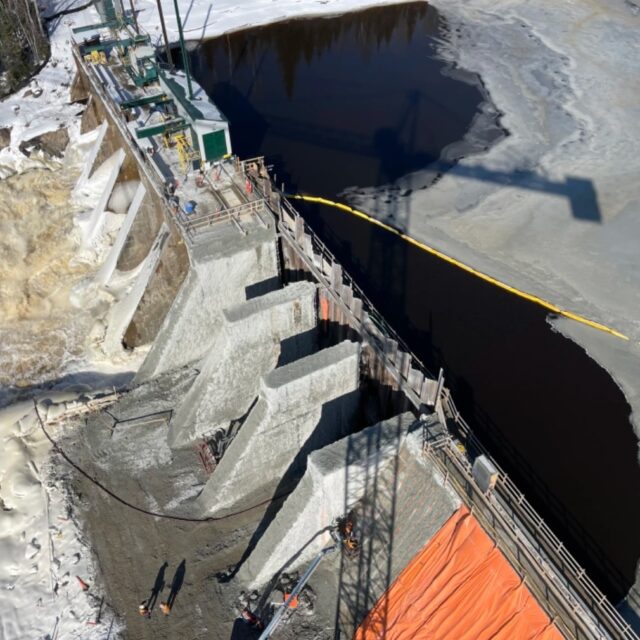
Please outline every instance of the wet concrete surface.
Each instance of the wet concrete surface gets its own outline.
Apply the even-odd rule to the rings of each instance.
[[[233,605],[238,593],[217,581],[216,574],[237,562],[265,510],[264,506],[220,522],[203,522],[162,518],[138,511],[108,495],[86,477],[76,476],[74,490],[82,495],[85,510],[82,515],[104,584],[107,604],[125,624],[124,638],[133,639],[155,639],[231,637],[237,611]],[[202,483],[207,479],[194,450],[165,464],[146,469],[143,480],[126,472],[110,473],[95,467],[85,443],[77,443],[72,454],[91,475],[95,476],[115,494],[127,502],[152,512],[170,515],[172,510],[160,505],[170,497],[175,497],[177,481],[182,474],[197,474]],[[164,564],[164,586],[158,593],[149,620],[138,613],[138,604],[151,597]],[[165,616],[158,606],[170,599],[172,591],[175,595],[169,617]],[[149,425],[140,428],[153,429],[159,438],[167,427]],[[189,509],[183,509],[182,517],[189,518]],[[194,511],[191,516],[196,520],[201,515]]]

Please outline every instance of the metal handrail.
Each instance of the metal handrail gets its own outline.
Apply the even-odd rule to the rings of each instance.
[[[496,490],[518,517],[526,523],[526,528],[533,533],[534,539],[540,543],[559,569],[570,581],[579,592],[582,598],[586,599],[588,605],[599,612],[598,617],[610,623],[606,626],[621,639],[638,640],[638,636],[593,581],[560,540],[528,501],[524,495],[499,465],[492,459],[493,463],[499,471],[499,478]],[[442,402],[448,413],[469,442],[481,453],[490,458],[490,454],[474,434],[455,406],[449,390],[445,388],[441,396]]]
[[[343,269],[342,274],[343,284],[350,286],[353,291],[354,296],[362,300],[363,309],[367,314],[369,319],[381,335],[383,340],[392,340],[396,342],[401,350],[405,352],[411,359],[411,366],[415,369],[422,371],[425,376],[435,380],[435,377],[412,351],[404,341],[386,321],[348,272]],[[317,253],[321,260],[320,268],[322,268],[322,261],[326,260],[329,265],[340,264],[332,253],[309,226],[300,214],[281,193],[280,204],[286,210],[287,214],[293,218],[294,227],[287,225],[291,231],[295,232],[295,219],[302,219],[304,231],[311,237],[313,253]],[[254,188],[260,190],[259,184],[254,180]]]
[[[185,222],[185,217],[179,214],[175,215],[169,198],[164,190],[163,177],[156,164],[152,163],[154,171],[150,171],[148,164],[149,159],[142,151],[134,139],[129,129],[124,123],[122,114],[112,108],[113,101],[111,97],[102,87],[100,78],[93,67],[84,65],[77,50],[77,46],[73,46],[73,54],[77,62],[84,69],[94,92],[99,96],[105,108],[109,113],[111,118],[123,137],[127,142],[139,165],[163,203],[168,218],[176,222],[189,244],[193,244],[196,235],[193,231],[194,227],[186,227]],[[232,208],[223,209],[218,216],[216,213],[204,214],[212,217],[212,222],[238,221],[240,215],[244,215],[245,212],[237,211],[238,207],[254,205],[256,201],[252,201]],[[222,166],[227,176],[232,179],[227,170]],[[252,212],[259,211],[253,207]]]
[[[233,207],[214,212],[208,212],[193,215],[182,213],[178,214],[178,219],[188,235],[192,239],[197,233],[206,228],[219,223],[225,222],[258,212],[264,211],[265,207],[265,200],[255,200]]]
[[[445,481],[454,485],[456,491],[485,530],[489,531],[497,545],[513,566],[519,569],[524,575],[525,584],[542,601],[550,616],[564,633],[580,640],[608,638],[606,634],[599,626],[596,618],[584,617],[579,614],[580,602],[566,585],[553,579],[552,571],[540,553],[530,542],[520,529],[514,526],[509,514],[501,509],[499,503],[480,490],[473,478],[470,466],[457,450],[450,437],[446,444],[431,448],[426,442],[425,453],[431,457],[445,477]]]

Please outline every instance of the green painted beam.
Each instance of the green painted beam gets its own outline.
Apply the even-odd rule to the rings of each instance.
[[[138,36],[134,38],[112,39],[104,40],[96,43],[84,44],[80,44],[81,50],[86,54],[96,50],[103,51],[116,47],[128,48],[136,44],[147,44],[150,40],[150,36]]]
[[[125,110],[140,106],[142,106],[150,104],[166,102],[170,100],[170,99],[166,94],[162,93],[149,96],[144,96],[121,102],[119,106],[121,110]]]
[[[111,28],[119,26],[117,21],[108,21],[100,23],[73,28],[72,31],[74,33],[79,33],[86,32],[103,28]]]
[[[127,25],[133,25],[133,20],[130,16],[126,16],[121,20],[111,20],[99,23],[77,27],[71,30],[74,33],[81,33],[95,30],[103,28],[109,28],[113,29],[118,28],[124,24]]]
[[[136,136],[138,139],[142,139],[166,133],[173,133],[185,129],[189,126],[182,118],[175,118],[164,122],[145,126],[136,129]]]

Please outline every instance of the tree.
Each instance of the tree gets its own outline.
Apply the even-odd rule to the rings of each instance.
[[[0,74],[3,74],[5,94],[14,91],[47,60],[49,53],[49,45],[38,8],[34,0],[0,0]],[[0,87],[0,96],[4,90]]]

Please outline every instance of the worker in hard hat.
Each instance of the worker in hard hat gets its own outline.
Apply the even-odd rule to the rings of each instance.
[[[171,605],[167,602],[161,602],[159,606],[162,613],[167,617],[170,613],[171,609]]]
[[[148,606],[147,601],[148,600],[145,600],[140,603],[138,610],[139,614],[147,619],[151,617],[151,611]]]

